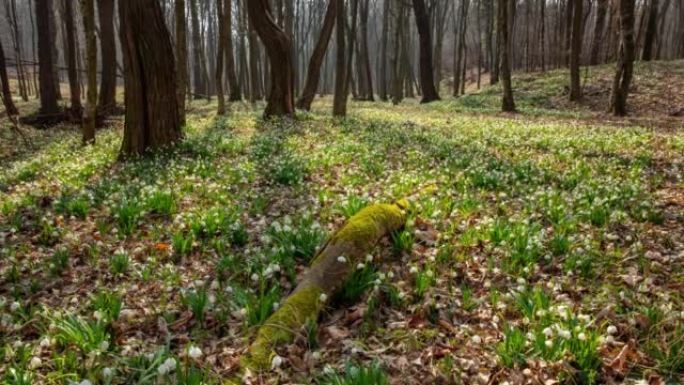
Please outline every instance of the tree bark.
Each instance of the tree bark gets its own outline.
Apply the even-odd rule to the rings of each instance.
[[[116,107],[116,69],[117,65],[115,35],[114,20],[114,0],[98,0],[99,35],[100,39],[101,64],[102,72],[101,71],[99,98],[97,104],[97,109],[99,114],[106,115],[110,114]]]
[[[599,56],[602,40],[603,42],[603,33],[605,26],[606,16],[608,5],[608,0],[597,0],[597,11],[596,18],[594,26],[594,30],[589,63],[591,65],[595,65],[599,64]]]
[[[81,100],[81,92],[77,64],[77,49],[78,45],[76,39],[76,34],[74,22],[73,7],[71,0],[63,0],[64,20],[66,32],[66,38],[67,52],[65,52],[67,63],[68,76],[70,89],[70,98],[71,104],[69,112],[71,120],[81,123],[83,111]]]
[[[226,18],[223,4],[224,0],[216,0],[218,24],[218,39],[216,53],[216,62],[215,75],[217,98],[218,100],[217,115],[225,115],[226,111],[226,107],[223,84],[224,62],[224,50],[227,43],[227,37]],[[228,8],[230,7],[230,0],[225,0]]]
[[[193,87],[195,98],[208,97],[208,88],[205,80],[207,76],[205,62],[203,58],[204,54],[202,36],[200,30],[199,14],[198,9],[197,0],[190,0],[191,28],[192,28],[193,60],[192,68],[193,74]]]
[[[52,0],[35,0],[35,9],[38,33],[39,71],[40,93],[40,107],[39,114],[44,115],[57,115],[60,111],[57,100],[58,96],[56,87],[55,70],[53,61],[54,57],[54,42],[53,38],[55,34],[53,29],[52,14]]]
[[[633,73],[633,63],[635,56],[634,23],[635,18],[634,14],[635,4],[635,0],[619,0],[620,43],[618,53],[618,57],[617,68],[613,84],[612,99],[611,105],[613,114],[617,116],[625,116],[627,113],[626,104]]]
[[[95,136],[97,105],[97,43],[95,31],[95,13],[94,0],[82,0],[82,7],[86,47],[87,69],[87,99],[86,108],[82,125],[82,139],[84,144],[93,144],[95,141]]]
[[[379,96],[381,100],[386,101],[388,100],[388,86],[387,82],[389,73],[388,68],[388,61],[387,54],[389,46],[390,20],[391,0],[384,0],[383,23],[380,52],[380,73],[378,74],[379,88]]]
[[[295,113],[294,103],[292,50],[291,41],[285,32],[277,25],[272,17],[268,0],[250,0],[246,3],[251,22],[264,45],[271,65],[270,90],[268,101],[264,114],[266,118],[274,116],[291,116]]]
[[[545,53],[546,47],[546,0],[540,0],[540,59],[541,71],[544,72],[546,71],[546,51]]]
[[[571,39],[570,72],[570,101],[578,101],[582,98],[581,91],[580,64],[580,59],[583,36],[582,30],[583,13],[582,9],[584,0],[575,0],[573,8],[572,34]]]
[[[659,6],[658,0],[650,0],[649,12],[645,35],[644,40],[644,45],[642,55],[642,61],[650,61],[653,56],[653,52],[656,38],[657,30],[657,26],[658,10]],[[684,20],[680,20],[680,22],[684,23]]]
[[[358,6],[359,0],[350,0],[350,8],[351,24],[349,29],[347,32],[347,43],[346,64],[345,77],[346,75],[344,95],[348,98],[351,85],[353,81],[353,73],[352,69],[353,59],[356,44],[357,26]]]
[[[162,10],[158,0],[119,0],[120,30],[124,63],[125,97],[125,105],[126,109],[124,135],[121,151],[121,158],[144,154],[151,150],[158,149],[176,142],[182,138],[181,123],[177,100],[177,80],[172,42],[165,24]]]
[[[515,4],[510,2],[513,0],[499,0],[498,5],[498,22],[497,27],[500,32],[500,50],[501,54],[500,63],[500,71],[503,91],[502,104],[502,111],[507,112],[515,112],[516,110],[513,96],[511,78],[510,58],[511,44],[509,37],[510,29],[511,12]]]
[[[6,67],[5,57],[4,50],[2,46],[2,42],[0,40],[0,84],[2,93],[1,94],[3,103],[6,110],[7,114],[10,118],[19,114],[18,110],[15,105],[12,98]]]
[[[336,3],[336,39],[337,45],[335,81],[335,86],[333,106],[333,116],[346,116],[347,104],[347,95],[345,91],[347,81],[346,68],[346,38],[345,34],[346,20],[346,14],[344,0],[338,0]]]
[[[226,40],[224,48],[225,59],[225,69],[228,82],[230,88],[229,95],[229,100],[234,102],[241,100],[241,88],[237,77],[236,70],[232,29],[233,24],[232,21],[232,0],[225,0],[224,5],[224,11],[225,19],[224,23],[226,32]]]
[[[368,28],[369,6],[369,1],[362,1],[361,6],[361,12],[360,17],[361,25],[360,56],[362,69],[360,71],[364,78],[364,86],[362,99],[368,101],[374,101],[374,92],[373,81],[368,40]]]
[[[174,5],[175,30],[176,40],[176,62],[177,84],[176,97],[180,119],[181,126],[185,126],[186,122],[185,105],[185,98],[188,85],[187,39],[185,0],[175,0]]]
[[[413,0],[413,5],[420,42],[420,77],[422,92],[422,98],[421,103],[428,103],[440,99],[439,95],[435,87],[433,70],[432,43],[429,19],[425,5],[424,0]]]
[[[310,59],[304,88],[300,97],[297,103],[297,107],[304,110],[310,110],[313,101],[319,84],[321,73],[321,68],[334,27],[337,13],[337,0],[330,0],[328,4],[322,28],[315,47]]]

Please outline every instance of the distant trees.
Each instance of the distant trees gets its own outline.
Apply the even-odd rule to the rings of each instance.
[[[635,55],[634,20],[635,0],[618,0],[619,17],[620,27],[620,40],[618,54],[617,70],[614,78],[611,103],[611,108],[614,115],[619,116],[623,116],[627,114],[626,104],[633,73],[633,63]]]
[[[111,113],[116,106],[116,64],[117,66],[114,20],[114,0],[98,0],[98,10],[101,63],[102,73],[101,71],[99,98],[97,104],[97,110],[99,114],[107,115]]]
[[[13,101],[10,89],[6,66],[5,61],[6,59],[2,45],[2,43],[0,40],[0,82],[2,101],[8,116],[11,117],[18,115],[19,113]]]
[[[346,40],[345,31],[346,21],[345,0],[338,0],[336,3],[336,58],[335,85],[333,105],[333,115],[338,116],[345,116],[347,107],[346,80]]]
[[[177,81],[173,48],[167,28],[164,21],[164,16],[159,2],[155,0],[119,0],[120,32],[124,63],[125,103],[126,110],[124,134],[120,157],[125,157],[144,154],[148,151],[174,143],[182,137],[180,113],[177,101]]]
[[[87,78],[87,101],[85,113],[82,125],[82,140],[84,144],[89,144],[94,143],[95,139],[96,118],[97,110],[97,43],[95,31],[95,13],[94,0],[82,0],[82,5],[86,46]]]
[[[216,67],[215,75],[216,87],[218,101],[217,114],[220,115],[225,115],[226,108],[223,83],[224,63],[224,53],[227,43],[227,36],[228,32],[226,28],[226,18],[224,10],[224,0],[216,0],[218,19],[219,38],[217,44]],[[227,8],[230,8],[230,0],[226,0]]]
[[[74,21],[73,1],[69,0],[62,0],[64,21],[66,36],[66,52],[64,53],[67,59],[67,66],[70,91],[70,101],[71,105],[69,111],[70,118],[75,121],[80,122],[82,118],[83,110],[81,99],[81,90],[78,72],[78,65],[77,61],[78,51],[77,33]]]
[[[583,30],[582,26],[584,14],[583,13],[583,4],[584,0],[568,0],[573,2],[572,10],[573,8],[571,39],[570,68],[570,101],[578,101],[581,99],[580,58],[582,48],[583,34]]]
[[[187,38],[186,15],[185,9],[186,5],[185,0],[174,0],[174,18],[176,41],[175,47],[176,57],[176,64],[177,84],[176,91],[177,97],[177,102],[180,118],[180,122],[183,127],[186,123],[185,104],[185,98],[188,84],[187,77],[188,70],[187,53]]]

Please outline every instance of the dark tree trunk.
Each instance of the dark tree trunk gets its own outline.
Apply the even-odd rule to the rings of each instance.
[[[87,71],[87,107],[85,111],[82,127],[82,139],[84,144],[93,144],[95,141],[96,115],[97,111],[97,41],[95,31],[95,11],[94,0],[82,0],[82,7],[86,45]]]
[[[275,22],[272,17],[268,0],[248,0],[247,6],[251,22],[264,45],[271,65],[270,92],[266,108],[264,112],[264,117],[279,116],[292,116],[295,111],[294,103],[292,50],[291,41],[285,32]]]
[[[177,100],[177,82],[172,42],[165,24],[162,10],[158,0],[120,0],[119,5],[121,42],[124,62],[125,98],[126,115],[121,157],[141,155],[151,150],[170,145],[182,138],[180,115]]]
[[[540,59],[541,71],[544,72],[546,71],[546,51],[545,53],[546,45],[546,0],[540,0]]]
[[[625,116],[627,113],[626,104],[633,73],[633,63],[635,56],[634,23],[635,18],[634,14],[635,4],[635,0],[619,0],[620,41],[616,74],[614,79],[612,97],[612,111],[615,116]]]
[[[232,34],[232,0],[225,0],[224,5],[225,21],[224,21],[226,33],[225,40],[226,38],[225,47],[225,67],[228,83],[230,88],[229,93],[229,101],[241,101],[241,88],[237,77],[236,70],[233,39]]]
[[[333,102],[333,116],[346,116],[347,104],[347,95],[345,91],[347,81],[346,68],[346,39],[345,35],[346,19],[346,14],[344,0],[338,0],[336,3],[336,40],[337,44],[336,47],[337,51],[336,62],[334,101]]]
[[[190,0],[191,25],[192,31],[193,55],[193,62],[192,66],[193,74],[193,87],[195,98],[208,97],[208,89],[206,81],[205,82],[207,76],[205,62],[203,58],[204,54],[203,49],[203,42],[201,33],[197,0]]]
[[[104,115],[110,114],[116,108],[116,68],[117,64],[114,22],[114,0],[98,0],[99,37],[100,37],[101,66],[102,70],[100,81],[100,87],[98,103],[98,113]]]
[[[12,0],[5,3],[6,16],[10,26],[10,33],[12,38],[12,42],[14,50],[17,77],[19,93],[23,101],[28,101],[28,95],[30,87],[28,84],[29,80],[26,73],[23,61],[22,37],[21,30],[18,23],[16,1]]]
[[[496,29],[494,36],[493,47],[492,45],[493,53],[493,59],[492,70],[490,78],[490,84],[493,85],[497,84],[499,81],[500,70],[501,50],[501,32],[500,28],[498,24],[498,9],[501,4],[497,1],[492,0],[492,6],[497,8],[496,12],[492,12],[492,19],[496,13],[496,23],[493,19],[492,22]]]
[[[176,61],[177,85],[176,96],[181,126],[185,126],[186,122],[185,105],[185,97],[188,86],[187,39],[186,17],[185,6],[185,0],[175,0],[174,5],[175,30],[176,38]]]
[[[8,116],[11,117],[18,115],[19,113],[12,99],[6,67],[5,57],[4,50],[2,46],[2,42],[0,40],[0,80],[1,92],[2,100]]]
[[[667,22],[667,16],[670,4],[670,0],[665,0],[661,8],[659,16],[660,23],[659,24],[657,37],[656,42],[657,42],[656,47],[656,53],[655,55],[656,59],[662,59],[662,55],[661,52],[662,48],[666,41],[664,33],[665,29],[665,26]]]
[[[217,113],[219,115],[225,115],[226,111],[226,107],[223,84],[224,62],[224,50],[227,43],[227,36],[228,32],[226,26],[226,18],[223,4],[224,0],[220,0],[216,0],[217,15],[218,21],[218,37],[216,53],[215,84],[218,102]],[[225,0],[228,3],[226,8],[230,8],[230,0]]]
[[[590,58],[589,63],[591,65],[595,65],[599,64],[599,56],[601,45],[603,38],[603,33],[605,25],[606,16],[608,4],[608,0],[597,0],[597,11],[595,23],[594,28],[594,34],[592,42]]]
[[[334,28],[337,8],[337,0],[330,0],[327,9],[324,20],[322,29],[311,57],[309,63],[305,85],[301,95],[297,103],[297,107],[304,110],[310,110],[313,101],[317,90],[320,79],[321,72],[321,68],[329,43]]]
[[[582,25],[583,17],[583,13],[582,9],[584,0],[574,0],[573,15],[571,43],[570,68],[570,75],[571,79],[570,84],[570,101],[579,101],[581,97],[580,60],[583,36],[583,30]]]
[[[65,52],[67,63],[68,76],[70,89],[70,98],[71,104],[69,112],[71,119],[75,121],[80,122],[82,118],[83,109],[81,101],[81,92],[78,74],[77,61],[77,49],[78,45],[76,39],[76,35],[73,12],[72,0],[63,0],[64,20],[66,32],[66,38],[67,52]]]
[[[391,0],[386,0],[384,3],[382,32],[380,52],[380,73],[378,74],[379,88],[379,96],[381,100],[386,101],[388,100],[388,84],[387,80],[389,72],[388,71],[388,61],[387,54],[389,46],[390,20]]]
[[[352,67],[353,59],[356,43],[358,7],[359,0],[350,0],[351,4],[350,12],[351,20],[351,24],[347,34],[347,40],[346,67],[345,74],[346,78],[344,95],[348,97],[351,84],[353,81],[353,75]]]
[[[511,43],[509,37],[510,30],[511,12],[515,4],[510,2],[515,0],[513,0],[499,0],[498,5],[498,22],[497,27],[500,32],[500,51],[501,55],[500,62],[500,71],[503,90],[502,107],[502,111],[507,112],[515,112],[516,110],[512,91],[511,76],[510,59]]]
[[[644,45],[642,55],[642,60],[646,61],[650,61],[652,59],[657,30],[658,8],[658,0],[650,0],[649,12],[645,35],[644,40]],[[680,20],[680,22],[684,23],[684,20]]]
[[[361,34],[359,44],[360,67],[359,72],[363,78],[363,91],[361,97],[363,100],[370,101],[374,101],[373,77],[371,68],[369,47],[368,40],[368,28],[369,6],[369,1],[361,1],[360,26]]]
[[[413,0],[413,5],[420,42],[420,77],[422,92],[422,98],[421,103],[428,103],[440,99],[435,86],[433,70],[432,43],[429,19],[425,5],[424,0]]]
[[[249,26],[249,50],[250,82],[250,102],[254,103],[258,100],[262,100],[262,92],[260,80],[259,64],[260,58],[260,50],[256,31],[252,21],[250,19]]]
[[[36,0],[35,5],[35,9],[38,33],[39,71],[40,93],[40,98],[41,106],[39,112],[42,115],[54,115],[60,112],[57,100],[58,96],[56,87],[55,70],[53,61],[54,55],[54,42],[53,38],[55,34],[53,30],[52,15],[52,0]]]

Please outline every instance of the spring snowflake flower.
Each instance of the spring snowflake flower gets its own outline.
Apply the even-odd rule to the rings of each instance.
[[[578,335],[578,339],[581,341],[586,341],[587,338],[585,333],[581,333]]]
[[[337,259],[338,262],[341,263],[346,263],[347,261],[347,259],[343,256],[339,256]]]
[[[613,335],[617,334],[618,330],[616,326],[612,325],[609,325],[607,328],[607,333],[612,336]]]
[[[323,303],[325,303],[326,302],[328,297],[327,294],[323,293],[321,293],[319,297],[319,301]]]
[[[357,264],[357,270],[363,270],[365,267],[366,266],[362,263],[358,263],[360,264]]]
[[[545,340],[545,346],[548,348],[552,348],[553,346],[553,341],[549,339]]]
[[[105,379],[110,379],[113,375],[113,371],[111,368],[107,367],[104,367],[102,371],[102,377]]]
[[[271,369],[276,369],[281,367],[283,362],[283,360],[281,356],[275,355],[272,360],[271,365]]]
[[[558,332],[559,336],[565,339],[570,339],[572,335],[570,331],[569,330],[561,329]]]
[[[412,266],[410,269],[410,273],[414,274],[418,273],[418,268],[416,266]]]
[[[28,367],[33,370],[41,367],[42,365],[42,359],[39,357],[32,357],[32,358],[29,363]]]
[[[373,261],[373,256],[369,254],[370,255],[366,255],[365,259],[367,263],[368,262],[369,263]]]
[[[202,351],[199,347],[195,346],[191,346],[188,350],[188,355],[190,358],[197,359],[203,355]]]

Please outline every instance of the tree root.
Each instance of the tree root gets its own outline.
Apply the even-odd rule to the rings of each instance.
[[[293,292],[259,329],[256,338],[241,361],[242,375],[248,377],[250,373],[267,370],[271,367],[272,359],[276,354],[274,350],[278,345],[291,342],[308,321],[316,321],[327,299],[332,297],[344,284],[354,271],[358,263],[362,261],[380,239],[403,227],[407,218],[408,201],[401,200],[391,204],[379,204],[368,206],[355,215],[325,243],[313,260],[310,268]],[[243,383],[242,377],[227,381],[230,385]]]

